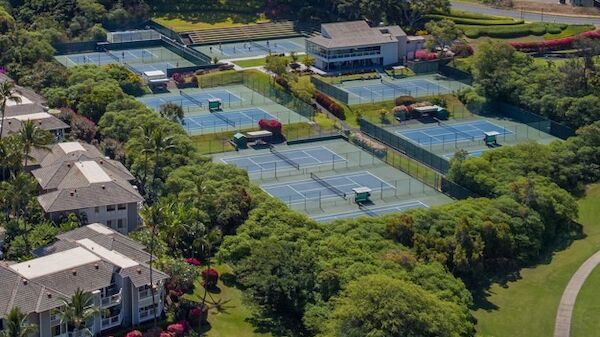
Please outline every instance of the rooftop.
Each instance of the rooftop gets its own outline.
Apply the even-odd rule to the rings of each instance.
[[[81,240],[75,241],[80,245],[84,247],[100,257],[105,260],[121,268],[127,268],[136,266],[140,265],[137,262],[115,251],[107,249],[93,241],[87,238]]]
[[[81,247],[77,247],[69,250],[31,260],[9,266],[10,268],[18,273],[22,276],[28,279],[35,279],[47,275],[74,268],[80,266],[95,262],[99,262],[101,259],[96,255]]]
[[[108,182],[112,180],[111,178],[99,164],[95,161],[84,161],[80,162],[74,162],[75,165],[80,171],[90,184]]]
[[[85,151],[85,148],[78,142],[66,142],[62,143],[59,143],[58,145],[62,151],[66,154],[68,154],[77,151]]]
[[[366,21],[350,21],[346,22],[330,23],[321,25],[321,35],[312,37],[307,40],[327,48],[333,48],[352,47],[373,45],[397,42],[397,37],[406,35],[402,29],[398,26],[374,27],[370,27]]]

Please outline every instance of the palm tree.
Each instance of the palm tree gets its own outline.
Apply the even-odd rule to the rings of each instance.
[[[38,327],[36,325],[28,323],[26,314],[22,313],[18,307],[13,307],[4,319],[4,330],[0,331],[0,337],[27,337],[37,331]]]
[[[2,137],[3,129],[5,114],[6,107],[8,100],[16,103],[21,103],[21,98],[16,92],[14,83],[10,81],[5,81],[0,83],[0,112],[1,116],[0,129],[0,140]]]
[[[131,143],[131,149],[135,152],[143,154],[144,158],[142,172],[141,177],[138,177],[140,184],[141,193],[145,196],[146,185],[148,174],[149,160],[152,153],[152,142],[151,135],[153,130],[153,126],[146,124],[138,127],[139,132],[141,133],[140,137],[135,137]]]
[[[156,193],[157,185],[156,187],[156,182],[160,175],[161,166],[160,162],[160,158],[163,153],[175,149],[174,141],[174,137],[171,135],[165,137],[164,128],[157,128],[152,131],[151,138],[151,150],[154,155],[154,167],[152,181],[152,189],[153,193]]]
[[[0,181],[4,181],[11,173],[15,173],[20,170],[23,163],[22,160],[22,146],[20,140],[20,138],[15,135],[12,135],[7,137],[0,139]]]
[[[78,337],[84,335],[89,336],[93,335],[92,331],[86,326],[86,322],[101,314],[102,310],[94,303],[94,296],[89,292],[84,291],[78,288],[70,299],[62,299],[63,304],[60,313],[60,322],[69,328],[73,328],[73,336]]]
[[[153,272],[154,250],[158,227],[162,221],[164,213],[164,208],[158,203],[151,206],[146,206],[140,211],[140,215],[144,223],[144,225],[151,229],[151,240],[149,248],[150,258],[148,263],[149,267],[149,277],[150,287],[152,299],[152,308],[155,309],[155,295],[153,277]],[[156,313],[154,310],[153,319],[153,326],[156,327],[157,323]]]
[[[27,167],[28,159],[33,159],[30,155],[32,149],[42,149],[49,152],[49,147],[46,145],[50,144],[53,138],[50,133],[40,128],[31,120],[27,120],[23,125],[20,131],[20,136],[23,148],[24,158],[24,166]]]

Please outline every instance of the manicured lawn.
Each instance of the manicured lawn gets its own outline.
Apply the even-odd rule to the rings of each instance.
[[[589,277],[578,295],[572,319],[571,337],[595,337],[600,336],[600,298],[599,294],[600,286],[600,268],[597,266]]]
[[[226,285],[220,279],[218,285],[220,292],[216,294],[211,294],[214,300],[221,303],[221,309],[218,309],[213,306],[210,310],[208,318],[210,325],[210,329],[205,332],[202,336],[211,337],[229,337],[233,336],[240,337],[264,337],[271,336],[271,334],[258,333],[252,325],[247,320],[251,315],[251,309],[242,303],[242,291],[230,284]],[[190,295],[185,295],[187,299],[195,301],[201,301],[203,294],[203,290],[199,280],[197,281],[194,294]],[[220,265],[215,267],[219,272],[221,276],[231,274],[231,268],[226,265]]]
[[[483,336],[506,337],[524,336],[529,337],[549,337],[553,335],[555,315],[562,294],[570,278],[583,262],[600,248],[600,184],[590,186],[586,197],[579,201],[580,220],[586,237],[573,243],[564,249],[555,253],[547,262],[532,268],[526,268],[521,271],[521,278],[515,282],[510,282],[506,285],[493,285],[489,290],[486,298],[477,303],[480,308],[473,313],[478,321],[477,330]],[[590,302],[578,302],[579,310],[584,310],[577,315],[584,315],[587,308],[598,307],[597,282],[596,287],[596,292]],[[600,329],[588,330],[584,327],[581,335],[572,337],[591,337],[600,336]],[[598,311],[594,317],[588,319],[597,319]],[[593,277],[598,277],[596,270]],[[590,336],[589,331],[595,332]]]
[[[233,63],[243,68],[254,67],[262,66],[266,65],[266,57],[262,58],[260,58],[241,60],[233,61]],[[291,62],[291,58],[290,57],[286,57],[289,61],[290,62]]]
[[[176,31],[183,31],[214,28],[227,27],[241,26],[249,24],[261,23],[271,21],[262,16],[245,16],[241,18],[232,16],[232,13],[225,13],[216,19],[213,17],[209,17],[208,14],[214,14],[214,12],[207,12],[207,18],[199,17],[194,17],[194,18],[182,16],[178,14],[174,16],[162,16],[154,17],[153,20],[160,24]]]
[[[554,39],[572,36],[588,31],[593,30],[595,27],[592,25],[568,25],[567,28],[560,33],[556,34],[552,34],[548,33],[544,35],[545,40],[546,39]]]

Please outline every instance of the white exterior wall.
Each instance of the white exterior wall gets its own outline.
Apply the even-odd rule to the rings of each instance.
[[[385,66],[395,64],[399,62],[399,57],[398,59],[399,51],[399,44],[395,43],[387,43],[389,44],[385,44],[381,45],[381,52],[383,60],[383,65]]]
[[[109,211],[110,206],[99,206],[96,208],[87,208],[69,211],[52,213],[49,216],[54,219],[59,218],[62,214],[69,213],[74,213],[85,214],[88,223],[100,223],[121,233],[126,234],[136,229],[139,222],[139,208],[138,203],[121,204],[126,207],[123,209],[119,209],[118,205],[112,205],[114,210]],[[121,220],[121,226],[119,226],[119,220]]]

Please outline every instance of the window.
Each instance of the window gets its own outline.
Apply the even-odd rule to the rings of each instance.
[[[125,210],[126,208],[126,204],[118,204],[118,210]]]
[[[123,219],[118,219],[117,222],[117,227],[118,229],[122,229],[124,224],[124,223]]]
[[[111,227],[112,229],[112,220],[107,220],[107,224],[106,222],[107,227]]]
[[[107,205],[106,207],[108,212],[112,211],[115,211],[115,205]]]
[[[94,211],[96,212],[94,213],[99,213],[99,207],[95,207]]]

